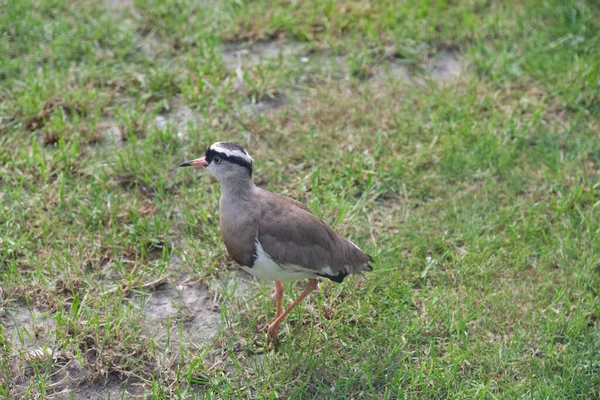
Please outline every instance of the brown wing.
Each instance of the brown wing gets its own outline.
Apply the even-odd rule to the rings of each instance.
[[[302,203],[265,191],[261,191],[261,196],[267,205],[264,210],[260,219],[258,234],[258,239],[266,253],[276,262],[281,265],[290,264],[313,270],[321,275],[328,266],[328,275],[349,274],[371,269],[367,265],[369,257],[354,245],[333,230],[309,211]]]

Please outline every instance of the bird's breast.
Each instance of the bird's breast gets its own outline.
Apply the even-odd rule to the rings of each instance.
[[[238,264],[250,267],[254,264],[255,254],[255,241],[258,229],[258,225],[252,214],[238,210],[234,212],[230,211],[223,213],[222,209],[220,217],[220,228],[222,239],[230,255]]]

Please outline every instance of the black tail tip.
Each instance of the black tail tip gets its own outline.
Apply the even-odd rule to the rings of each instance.
[[[337,275],[331,275],[323,273],[324,274],[316,274],[322,277],[326,278],[334,282],[338,283],[342,283],[344,279],[348,274],[345,270],[343,270]]]
[[[375,262],[374,258],[370,255],[367,254],[368,260],[368,262],[373,263]],[[373,266],[368,263],[367,262],[367,266],[371,272],[373,270]]]

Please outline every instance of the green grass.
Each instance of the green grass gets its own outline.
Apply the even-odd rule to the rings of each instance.
[[[202,2],[139,0],[133,7],[112,7],[99,1],[0,1],[0,319],[0,398],[46,398],[65,388],[56,382],[63,366],[77,362],[85,375],[80,387],[124,381],[144,398],[594,398],[600,391],[600,124],[600,12],[595,1],[450,1],[428,2],[368,1],[240,1]],[[234,269],[218,234],[218,185],[206,176],[175,168],[219,139],[243,144],[256,161],[256,182],[306,203],[316,214],[376,257],[375,269],[366,280],[351,278],[341,285],[324,282],[317,293],[290,315],[280,334],[282,342],[277,354],[256,355],[268,323],[275,317],[271,283],[238,297],[222,286],[222,277]],[[214,341],[197,343],[146,336],[143,297],[162,289],[156,282],[174,285],[198,282],[218,304],[223,323]],[[220,55],[233,43],[241,47],[273,42],[304,45],[298,56],[259,57],[256,65],[244,59],[242,84]],[[443,85],[430,77],[430,65],[441,53],[457,51],[462,55],[463,74]],[[392,62],[407,66],[411,82],[368,77]],[[35,315],[28,337],[15,338],[12,318],[19,311]],[[171,321],[182,333],[192,318],[181,300],[174,300],[178,313]],[[275,96],[284,105],[258,114],[246,112],[255,103],[269,103]],[[303,284],[286,285],[286,304],[299,294]],[[48,347],[54,355],[31,356],[31,348]],[[350,79],[335,79],[337,67],[348,68]],[[176,121],[184,105],[194,121]]]

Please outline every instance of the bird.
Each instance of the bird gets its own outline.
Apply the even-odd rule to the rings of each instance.
[[[215,142],[207,149],[203,157],[181,163],[179,167],[195,167],[208,170],[221,186],[221,195],[219,203],[219,227],[222,239],[229,254],[246,272],[262,280],[275,282],[276,318],[267,328],[267,340],[277,344],[280,324],[292,310],[316,289],[320,278],[325,278],[340,284],[348,275],[372,271],[372,257],[364,252],[354,243],[335,231],[311,212],[307,206],[296,200],[259,188],[253,181],[254,160],[241,145],[229,142]],[[308,284],[299,297],[286,309],[282,310],[284,290],[283,282],[291,282],[308,278]]]

